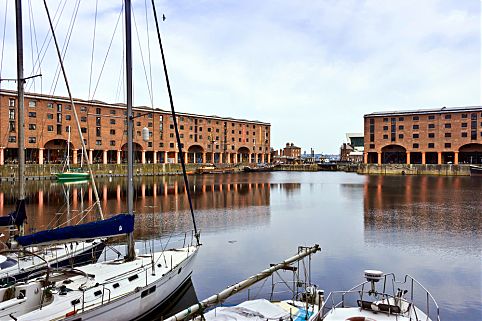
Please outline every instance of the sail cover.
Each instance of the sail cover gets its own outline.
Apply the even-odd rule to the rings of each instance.
[[[49,230],[42,231],[32,234],[18,237],[17,242],[22,246],[27,246],[43,244],[59,243],[78,240],[98,238],[130,233],[134,230],[134,215],[126,214],[120,214],[108,219],[82,224]]]
[[[7,215],[3,216],[0,217],[0,226],[6,226],[15,225],[18,227],[22,225],[26,218],[25,199],[21,200],[17,200],[16,207],[15,211],[14,211]]]

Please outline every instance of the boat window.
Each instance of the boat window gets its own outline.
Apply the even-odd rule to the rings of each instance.
[[[80,299],[76,299],[72,301],[71,300],[71,304],[74,306],[80,303]]]
[[[142,290],[141,297],[141,298],[145,298],[144,297],[149,295],[156,291],[156,286],[154,286],[150,288],[143,291]]]
[[[129,281],[131,282],[139,277],[138,276],[137,274],[135,275],[133,275],[128,278]]]
[[[102,291],[100,290],[98,290],[94,292],[94,296],[98,296],[102,294]]]
[[[114,289],[119,287],[119,283],[115,283],[114,285],[113,283],[113,287]]]

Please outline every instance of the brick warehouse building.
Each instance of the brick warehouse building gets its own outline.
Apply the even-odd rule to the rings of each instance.
[[[256,121],[181,113],[176,113],[186,163],[237,163],[246,162],[259,163],[270,162],[270,124]],[[65,159],[68,136],[68,130],[71,129],[71,163],[79,163],[81,155],[81,144],[70,100],[64,97],[25,93],[25,143],[27,163],[60,163]],[[95,163],[119,163],[126,162],[127,137],[126,108],[125,104],[110,104],[98,101],[86,101],[74,99],[75,106],[90,159]],[[181,160],[178,153],[172,117],[168,111],[146,107],[134,107],[134,138],[135,160],[140,163],[177,163]],[[15,91],[3,90],[0,93],[0,165],[16,162],[18,150],[17,137],[17,96]],[[145,143],[142,138],[143,127],[148,127],[150,139]]]
[[[404,164],[465,164],[469,163],[482,164],[482,105],[472,107],[460,107],[433,109],[425,109],[409,111],[379,112],[364,115],[364,163],[387,164],[393,163]]]

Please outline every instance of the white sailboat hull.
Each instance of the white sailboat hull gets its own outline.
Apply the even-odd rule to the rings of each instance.
[[[36,321],[45,320],[83,320],[136,320],[146,316],[168,300],[191,276],[194,259],[197,253],[197,248],[191,247],[176,250],[167,251],[175,253],[174,262],[171,267],[169,255],[164,266],[155,269],[155,275],[152,275],[151,260],[150,256],[139,257],[133,262],[123,263],[116,266],[115,261],[103,262],[79,268],[82,272],[91,275],[96,275],[92,282],[99,284],[90,287],[84,292],[77,290],[69,291],[66,295],[55,294],[52,302],[42,308],[23,315],[15,316],[20,320]],[[73,283],[69,283],[68,288],[75,289],[86,281],[75,276]],[[162,256],[157,251],[154,258],[157,263]],[[134,275],[139,275],[134,281],[127,280]],[[95,296],[96,291],[103,291],[102,295]],[[113,288],[115,283],[121,284],[118,288]],[[78,304],[74,306],[72,302],[78,299]]]

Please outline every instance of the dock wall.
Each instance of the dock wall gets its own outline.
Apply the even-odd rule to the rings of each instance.
[[[390,175],[426,175],[449,176],[470,176],[470,169],[469,165],[463,165],[443,164],[439,165],[433,164],[385,164],[381,165],[371,164],[359,164],[356,172],[360,174]]]

